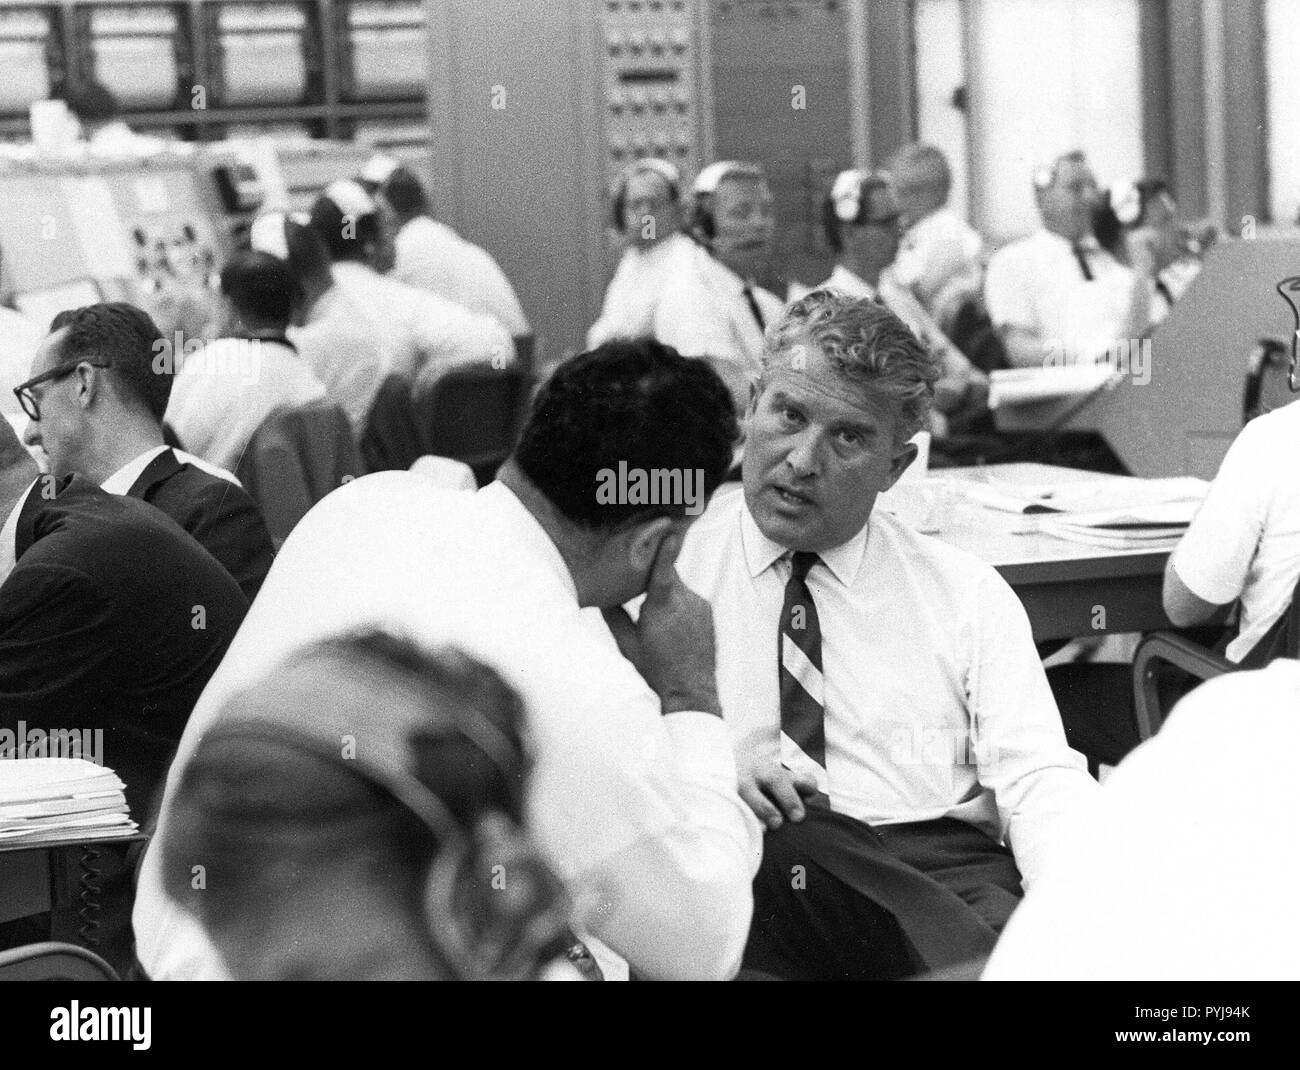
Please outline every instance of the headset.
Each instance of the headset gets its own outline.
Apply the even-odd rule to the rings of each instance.
[[[701,170],[692,186],[692,200],[688,225],[688,230],[697,241],[709,248],[716,234],[716,225],[713,212],[713,199],[721,182],[730,177],[737,175],[757,180],[766,180],[766,174],[758,164],[740,161],[717,161]]]
[[[438,716],[431,716],[427,703],[389,704],[373,708],[368,732],[345,762],[348,769],[393,797],[431,832],[439,846],[425,877],[422,899],[424,920],[435,950],[457,980],[531,979],[535,962],[559,957],[575,942],[567,926],[568,906],[560,885],[515,822],[498,808],[479,813],[471,830],[454,812],[456,807],[418,775],[419,745],[443,741],[472,746],[519,810],[528,761],[520,743],[456,688],[375,650],[349,645],[345,637],[303,651],[296,660],[335,656],[409,678],[421,692],[447,692]],[[280,711],[276,720],[249,716],[226,717],[205,733],[205,742],[231,739],[273,742],[339,767],[341,740],[357,732],[355,713],[318,708],[295,718],[291,710]],[[448,650],[433,659],[453,675],[463,675],[472,662]],[[507,895],[492,879],[502,871],[509,882]]]
[[[679,169],[668,161],[652,157],[645,157],[634,162],[621,172],[612,193],[611,204],[611,224],[618,233],[623,234],[626,230],[624,217],[627,189],[632,178],[639,173],[652,173],[661,177],[666,183],[670,199],[674,204],[680,201],[681,177]]]
[[[822,220],[825,237],[832,249],[838,252],[841,246],[839,231],[841,225],[860,226],[870,221],[868,215],[872,192],[889,187],[889,178],[880,172],[857,169],[847,169],[837,174],[830,192],[822,206]]]

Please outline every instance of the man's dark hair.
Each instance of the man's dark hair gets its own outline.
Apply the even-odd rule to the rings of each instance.
[[[64,99],[70,111],[84,124],[98,124],[113,121],[120,113],[120,107],[114,94],[103,84],[94,79],[82,86],[68,91],[64,95]]]
[[[50,323],[50,332],[67,330],[57,348],[59,365],[68,365],[84,360],[109,363],[108,374],[126,396],[143,404],[154,418],[162,422],[172,388],[172,374],[155,372],[153,365],[166,343],[151,315],[128,303],[115,302],[94,304],[58,313]]]
[[[425,213],[428,209],[427,197],[419,178],[407,167],[398,167],[392,173],[382,188],[382,195],[388,201],[394,212],[403,217],[412,217]]]
[[[688,503],[631,504],[599,502],[596,494],[604,469],[617,473],[621,461],[628,469],[680,471],[684,481],[687,473],[702,470],[706,498],[721,483],[730,466],[738,432],[731,393],[704,360],[685,358],[671,347],[648,339],[612,341],[561,364],[538,393],[514,457],[521,469],[566,519],[591,529],[610,529],[663,516],[682,517]]]
[[[345,227],[345,213],[333,200],[323,195],[316,199],[311,210],[311,226],[319,236],[334,261],[366,262],[369,258],[370,250],[380,239],[379,219],[377,213],[371,212],[357,216],[347,216],[346,221],[352,225]]]
[[[285,261],[264,252],[247,250],[235,253],[223,268],[220,278],[221,291],[230,300],[241,319],[249,325],[285,327],[291,322],[294,304],[298,295],[298,287],[293,275]]]

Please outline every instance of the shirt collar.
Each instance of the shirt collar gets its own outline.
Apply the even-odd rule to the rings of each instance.
[[[101,484],[102,489],[112,494],[125,495],[152,461],[169,448],[165,443],[141,454],[121,467]]]
[[[0,584],[5,580],[16,565],[16,546],[18,522],[24,505],[37,481],[33,481],[18,497],[0,532]]]
[[[752,282],[748,282],[731,269],[720,260],[705,250],[701,250],[706,265],[705,269],[712,277],[713,283],[718,287],[738,295],[742,294],[746,286],[756,290],[757,286]]]
[[[1089,252],[1101,252],[1101,247],[1095,236],[1090,234],[1074,242],[1044,227],[1040,232],[1043,239],[1069,252],[1077,247]]]
[[[746,505],[743,505],[740,519],[742,548],[751,577],[756,578],[789,552],[788,548],[768,538],[759,528]],[[869,522],[852,537],[840,545],[817,554],[822,562],[841,584],[847,587],[853,584],[864,560],[870,526]]]

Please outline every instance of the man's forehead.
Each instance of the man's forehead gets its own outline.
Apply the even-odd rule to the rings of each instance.
[[[635,172],[627,181],[627,192],[630,197],[668,196],[669,192],[668,180],[663,176],[652,171],[647,170]]]
[[[770,199],[771,193],[767,178],[760,176],[741,173],[727,176],[719,184],[715,195],[720,200],[725,197],[734,200],[755,198],[760,199]]]
[[[42,371],[55,365],[60,359],[60,348],[69,328],[64,327],[51,332],[40,342],[34,355],[33,368]]]
[[[853,408],[860,416],[879,422],[892,411],[885,397],[868,382],[849,379],[841,373],[819,347],[803,341],[796,341],[770,356],[766,369],[764,393],[790,400],[811,396]]]

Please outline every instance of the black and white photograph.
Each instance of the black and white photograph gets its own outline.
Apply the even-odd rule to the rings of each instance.
[[[79,982],[23,988],[22,1030],[53,1050],[168,1051],[206,1012],[266,1014],[265,999],[238,985],[204,997],[164,981],[1003,981],[1021,988],[874,986],[884,1017],[967,1006],[983,1017],[1029,999],[1073,1001],[1052,1026],[1080,1050],[1249,1047],[1276,1028],[1256,983],[1300,979],[1300,359],[1300,0],[0,0],[0,961],[0,980]],[[317,1009],[384,1006],[380,990],[350,986]]]

